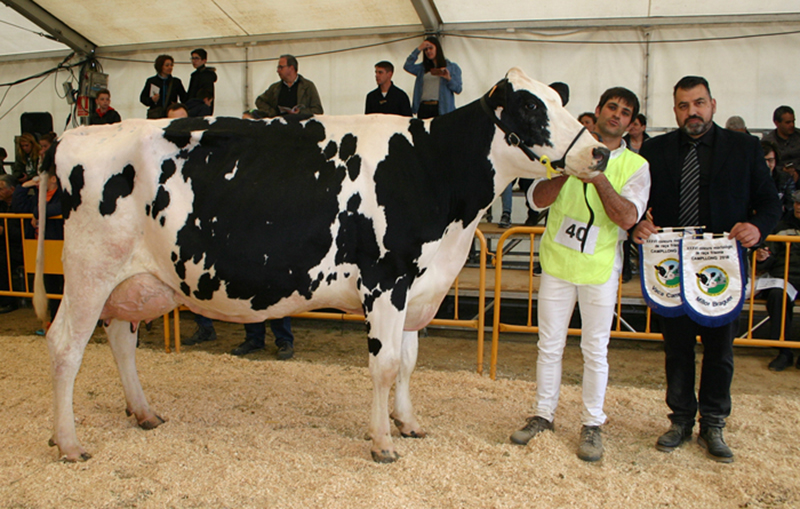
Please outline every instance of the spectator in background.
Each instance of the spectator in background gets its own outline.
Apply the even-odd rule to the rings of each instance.
[[[785,322],[782,321],[784,292],[782,287],[776,288],[766,288],[759,293],[759,297],[767,300],[767,309],[769,317],[769,338],[775,340],[780,339],[781,330],[784,325],[784,338],[788,341],[792,328],[792,320],[794,301],[791,292],[787,293],[785,307]],[[786,242],[771,242],[766,246],[758,249],[756,253],[758,271],[766,271],[771,278],[783,280],[787,253]],[[775,235],[800,235],[800,191],[795,191],[790,197],[793,203],[793,209],[781,219],[774,231]],[[800,243],[790,243],[788,252],[789,262],[788,282],[796,291],[800,286]],[[791,366],[793,362],[793,353],[791,348],[781,347],[777,357],[770,362],[768,366],[769,370],[779,372]],[[797,365],[800,369],[800,356]]]
[[[595,131],[595,126],[597,119],[595,114],[591,112],[585,112],[578,117],[578,121],[591,133]]]
[[[773,142],[766,140],[761,140],[761,146],[767,166],[778,191],[781,200],[783,213],[786,213],[794,209],[794,201],[792,196],[797,186],[798,173],[793,166],[784,167],[784,170],[777,169],[780,164],[780,157],[776,146]]]
[[[457,64],[446,59],[439,41],[435,36],[429,36],[408,57],[404,66],[405,70],[416,77],[413,95],[412,111],[421,119],[431,118],[451,112],[455,109],[455,102],[454,95],[462,92],[462,84],[461,69]],[[416,63],[418,56],[422,51],[424,60],[420,64]]]
[[[213,113],[213,103],[214,99],[212,90],[207,89],[201,89],[196,98],[190,99],[187,102],[185,106],[190,117],[200,117],[211,116]]]
[[[213,99],[215,95],[215,83],[217,79],[215,68],[206,66],[207,60],[207,52],[201,48],[191,51],[191,61],[195,71],[191,74],[186,103],[189,108],[190,112],[190,116],[208,116],[213,115],[213,102],[206,105],[210,108],[210,113],[199,115],[195,115],[191,114],[192,109],[189,105],[191,101],[197,99],[203,102],[205,97],[210,97]]]
[[[40,165],[45,154],[55,142],[57,138],[56,133],[52,131],[41,136],[39,140],[40,150]]]
[[[410,102],[406,93],[394,85],[392,80],[394,68],[393,64],[387,61],[382,61],[375,64],[375,77],[378,87],[366,96],[365,114],[391,114],[412,117],[412,112]]]
[[[1,147],[0,148],[0,167],[3,171],[1,172],[5,173],[4,164],[5,166],[5,160],[8,156],[8,154],[5,148]]]
[[[174,103],[185,102],[187,95],[183,85],[180,79],[172,76],[174,60],[170,55],[159,55],[153,64],[158,74],[148,78],[140,95],[140,102],[148,107],[147,118],[152,119],[165,118],[168,107]]]
[[[269,117],[274,117],[287,114],[297,114],[318,115],[324,113],[320,97],[313,82],[298,74],[298,63],[295,57],[289,54],[280,56],[277,67],[277,72],[281,80],[274,83],[261,95],[256,100],[256,105],[258,109],[266,112]]]
[[[747,130],[745,122],[743,118],[739,116],[731,116],[726,120],[725,128],[733,131],[745,133],[749,134],[749,131]]]
[[[783,170],[787,166],[797,167],[800,163],[800,135],[795,128],[795,114],[792,108],[784,105],[777,108],[773,114],[773,122],[776,128],[763,136],[762,140],[770,141],[774,143],[777,148],[781,163],[778,168]]]
[[[112,124],[121,122],[121,118],[118,112],[110,106],[110,91],[107,89],[102,89],[97,92],[95,99],[96,109],[90,113],[89,120],[89,125],[95,125]]]
[[[16,139],[16,154],[12,174],[17,178],[20,183],[23,183],[37,175],[40,153],[40,147],[34,136],[29,133],[24,133]]]
[[[623,138],[628,149],[638,154],[643,142],[650,138],[646,133],[647,119],[644,114],[639,113],[634,120],[628,127],[628,133]]]
[[[3,243],[3,247],[0,247],[0,290],[11,290],[8,275],[10,267],[12,275],[17,272],[17,268],[23,266],[23,258],[19,220],[0,220],[0,239]],[[17,179],[11,175],[3,173],[0,177],[0,213],[11,213],[16,212],[12,206],[12,198],[18,183]],[[17,298],[11,297],[0,297],[0,314],[8,313],[18,308]],[[5,250],[5,240],[7,236],[9,249]]]
[[[188,110],[185,105],[178,103],[173,103],[167,108],[166,117],[171,119],[178,118],[185,118],[189,117]]]

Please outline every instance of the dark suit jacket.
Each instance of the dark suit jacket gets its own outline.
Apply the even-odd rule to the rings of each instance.
[[[709,192],[710,224],[706,225],[706,231],[717,233],[728,231],[738,222],[750,222],[758,228],[763,239],[771,233],[781,216],[781,206],[777,191],[765,162],[758,139],[748,134],[735,132],[721,128],[715,124],[716,132],[712,155]],[[655,226],[666,227],[679,225],[679,206],[680,176],[683,162],[680,156],[680,132],[676,130],[667,134],[651,138],[643,144],[639,154],[650,162],[651,188],[648,206],[652,210]]]

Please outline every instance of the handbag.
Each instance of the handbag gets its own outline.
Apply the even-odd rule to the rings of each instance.
[[[166,108],[163,106],[153,106],[148,109],[146,119],[160,119],[166,117]],[[169,100],[171,94],[173,83],[173,79],[170,77],[169,83],[165,100]]]

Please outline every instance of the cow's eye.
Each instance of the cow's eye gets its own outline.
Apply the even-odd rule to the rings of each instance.
[[[525,108],[530,111],[533,111],[537,109],[537,104],[532,102],[525,104]]]

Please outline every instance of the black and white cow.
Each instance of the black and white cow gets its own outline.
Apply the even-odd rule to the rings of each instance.
[[[384,463],[398,458],[390,436],[390,414],[403,436],[425,436],[414,415],[408,385],[417,357],[417,332],[431,320],[467,257],[479,219],[500,192],[516,177],[542,177],[546,168],[524,152],[565,160],[567,174],[589,177],[604,169],[608,154],[562,106],[559,94],[515,68],[482,99],[432,121],[377,115],[255,121],[226,118],[194,118],[155,121],[129,120],[119,124],[71,130],[62,136],[56,151],[57,174],[64,190],[65,241],[63,251],[65,285],[62,305],[47,335],[54,381],[55,415],[51,445],[58,445],[61,457],[71,462],[90,458],[76,437],[72,391],[83,353],[98,319],[104,320],[125,393],[127,409],[144,429],[153,428],[164,422],[149,408],[135,369],[136,325],[182,305],[211,318],[237,322],[254,322],[318,308],[337,308],[366,315],[370,371],[374,386],[370,427],[373,459]],[[393,382],[396,386],[395,408],[390,412],[387,399]]]

